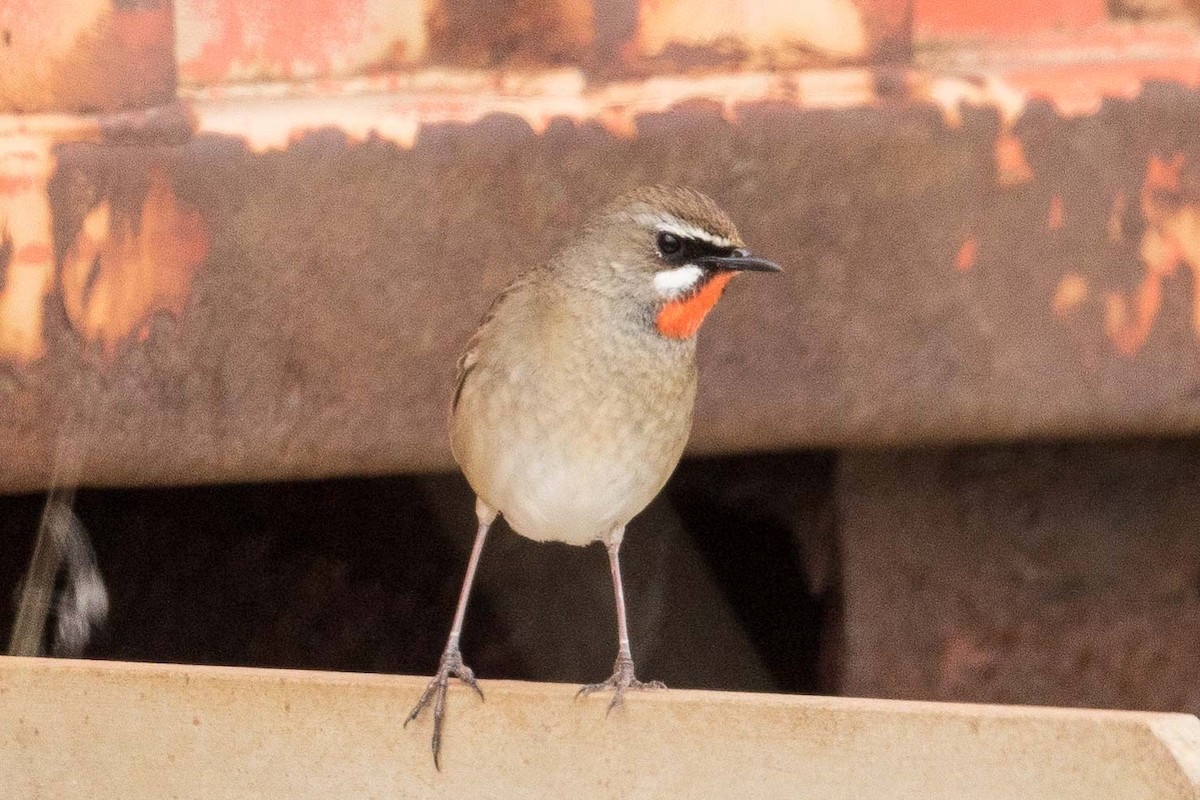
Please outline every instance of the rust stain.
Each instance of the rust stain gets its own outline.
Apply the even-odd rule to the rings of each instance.
[[[550,66],[580,65],[591,60],[595,26],[592,0],[539,0],[497,3],[492,0],[432,0],[426,14],[429,43],[429,60],[434,63],[470,68],[534,68]]]
[[[1128,201],[1124,191],[1120,191],[1114,196],[1106,226],[1106,232],[1109,243],[1118,246],[1125,243],[1124,217],[1128,209]]]
[[[1119,353],[1132,357],[1140,350],[1148,337],[1160,308],[1162,299],[1161,278],[1150,274],[1140,284],[1128,300],[1121,292],[1110,291],[1105,297],[1105,331]]]
[[[1020,139],[1008,132],[1003,132],[997,137],[994,149],[998,183],[1002,186],[1013,186],[1026,183],[1033,179],[1033,172],[1026,158],[1024,148]]]
[[[1200,206],[1180,196],[1180,178],[1185,162],[1183,153],[1176,153],[1168,160],[1155,155],[1149,159],[1140,195],[1141,210],[1148,224],[1138,248],[1145,273],[1130,297],[1112,290],[1105,298],[1105,331],[1117,350],[1125,356],[1135,355],[1143,346],[1152,331],[1162,306],[1163,282],[1185,264],[1192,272],[1193,326],[1195,334],[1200,338]]]
[[[51,244],[51,213],[44,187],[54,167],[53,138],[43,136],[14,134],[0,137],[0,183],[9,189],[0,195],[0,360],[22,363],[34,360],[44,354],[43,327],[44,298],[52,286],[54,264]]]
[[[1085,278],[1076,274],[1070,274],[1063,277],[1058,284],[1052,303],[1052,307],[1056,315],[1064,317],[1072,313],[1087,299],[1088,291],[1088,284]]]
[[[1170,192],[1178,192],[1180,188],[1180,173],[1184,164],[1184,155],[1176,152],[1168,162],[1157,156],[1153,156],[1149,161],[1142,191],[1143,211],[1149,211],[1152,200],[1152,193],[1157,191]]]
[[[210,239],[206,225],[197,209],[175,197],[168,175],[159,166],[151,169],[149,187],[141,207],[132,213],[115,210],[109,200],[104,200],[87,215],[81,229],[64,258],[62,273],[63,302],[71,323],[84,339],[99,342],[105,353],[111,355],[119,341],[131,335],[142,335],[152,315],[161,311],[182,315],[194,272],[204,260]]]
[[[979,245],[977,237],[971,235],[962,244],[955,258],[954,267],[957,272],[962,273],[968,272],[974,267],[977,257]]]
[[[1060,195],[1056,194],[1051,197],[1049,207],[1047,222],[1047,226],[1049,230],[1058,230],[1063,227],[1065,220],[1065,214],[1063,201]]]
[[[1105,319],[1105,327],[1106,333],[1118,351],[1124,356],[1133,356],[1140,350],[1151,330],[1160,306],[1162,297],[1161,286],[1157,280],[1146,279],[1134,294],[1132,310],[1126,300],[1120,293],[1111,292],[1106,296]]]
[[[996,659],[996,653],[983,647],[970,637],[957,633],[952,633],[945,637],[938,663],[938,679],[943,691],[949,691],[959,686],[971,684],[973,674],[992,665]]]

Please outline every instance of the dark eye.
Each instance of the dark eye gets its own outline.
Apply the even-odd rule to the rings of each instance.
[[[656,241],[658,251],[664,256],[670,256],[679,253],[683,246],[681,239],[677,235],[664,231],[658,234]]]

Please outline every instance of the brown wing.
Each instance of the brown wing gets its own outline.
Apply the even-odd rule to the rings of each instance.
[[[530,273],[525,273],[506,286],[492,301],[478,326],[468,341],[465,350],[457,362],[457,375],[451,407],[451,414],[456,413],[467,378],[477,363],[479,346],[490,324],[506,300],[529,282]]]

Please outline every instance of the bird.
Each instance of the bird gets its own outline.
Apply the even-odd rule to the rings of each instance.
[[[447,641],[437,670],[406,719],[405,726],[433,705],[433,761],[438,771],[449,681],[452,676],[484,697],[473,672],[462,660],[460,639],[471,590],[488,532],[499,515],[515,533],[540,542],[555,541],[581,546],[602,542],[607,551],[615,599],[618,651],[610,678],[581,688],[580,695],[611,689],[610,711],[622,703],[627,690],[665,687],[637,679],[628,630],[619,551],[628,524],[659,493],[681,458],[690,433],[697,386],[696,335],[734,276],[745,271],[779,272],[779,265],[750,254],[730,217],[710,197],[689,188],[657,185],[638,188],[613,200],[591,216],[558,255],[520,274],[495,298],[459,358],[449,420],[451,451],[476,496],[477,529]]]

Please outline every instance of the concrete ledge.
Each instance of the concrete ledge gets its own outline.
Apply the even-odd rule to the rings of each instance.
[[[573,686],[485,681],[486,704],[458,689],[450,699],[443,773],[434,772],[429,751],[429,721],[401,728],[404,715],[424,684],[424,678],[246,669],[0,658],[0,782],[12,798],[189,798],[628,797],[980,798],[1087,798],[1200,798],[1200,720],[1187,715],[676,691],[640,695],[606,718],[604,699],[572,701]]]

